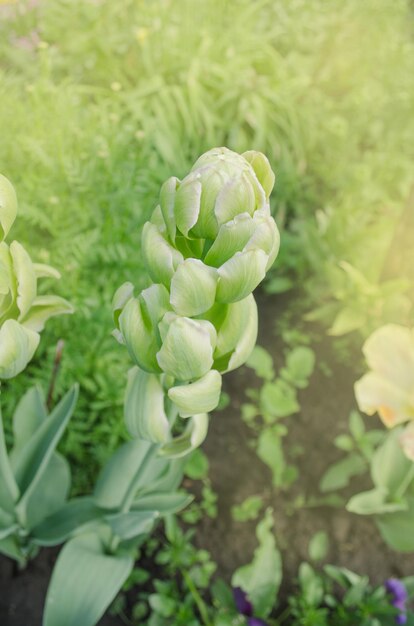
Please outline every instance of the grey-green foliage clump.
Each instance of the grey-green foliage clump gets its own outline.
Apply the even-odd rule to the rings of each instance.
[[[164,454],[181,455],[201,443],[207,431],[207,413],[218,406],[222,374],[241,366],[250,355],[257,338],[257,308],[252,292],[262,280],[278,254],[280,240],[277,226],[270,213],[269,200],[275,177],[266,157],[258,152],[250,151],[240,155],[225,148],[217,148],[202,154],[183,181],[171,176],[161,188],[160,201],[142,232],[143,255],[152,284],[135,298],[133,285],[125,282],[116,293],[113,304],[117,339],[126,346],[136,365],[130,372],[125,409],[126,422],[131,434],[160,443]],[[172,428],[177,414],[190,420],[184,433],[172,440]]]

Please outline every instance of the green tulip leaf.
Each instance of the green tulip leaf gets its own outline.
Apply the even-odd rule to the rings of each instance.
[[[114,555],[108,554],[106,547],[98,534],[86,533],[69,541],[62,550],[57,560],[47,595],[43,622],[43,626],[94,626],[98,621],[112,601],[131,572],[134,562],[133,557],[126,554]]]

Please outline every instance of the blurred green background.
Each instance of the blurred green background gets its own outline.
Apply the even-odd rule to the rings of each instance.
[[[412,321],[412,277],[410,273],[414,199],[409,197],[413,179],[414,125],[414,70],[413,5],[407,0],[29,0],[25,2],[0,2],[0,170],[13,182],[18,192],[20,215],[11,235],[23,242],[35,260],[55,265],[63,275],[56,291],[76,305],[75,316],[49,322],[34,362],[20,378],[4,388],[3,402],[8,415],[21,391],[37,379],[47,388],[56,341],[63,336],[66,347],[57,393],[79,378],[82,398],[63,448],[75,465],[75,491],[87,489],[96,469],[123,438],[122,399],[129,360],[111,336],[111,298],[117,286],[129,279],[140,288],[145,284],[140,248],[140,229],[157,202],[160,185],[169,175],[183,176],[202,151],[221,144],[238,151],[254,149],[266,152],[276,173],[276,186],[270,201],[282,235],[282,250],[266,288],[273,293],[299,289],[312,319],[321,319],[331,334],[340,335],[356,329],[364,335],[385,320]]]

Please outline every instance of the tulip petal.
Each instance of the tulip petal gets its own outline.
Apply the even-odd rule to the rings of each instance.
[[[206,265],[201,260],[191,258],[184,261],[178,267],[171,280],[170,297],[170,302],[175,311],[180,315],[191,317],[203,313],[213,306],[215,299],[217,280],[217,271]]]
[[[242,155],[251,165],[256,175],[258,180],[263,188],[268,199],[274,186],[275,180],[275,175],[266,156],[263,153],[255,151],[248,151],[242,154]]]
[[[169,307],[169,295],[167,290],[163,285],[155,284],[142,292],[138,298],[133,298],[128,301],[119,317],[119,327],[131,357],[143,370],[150,372],[161,372],[156,358],[156,354],[161,344],[158,329],[158,323]]]
[[[118,288],[113,297],[112,303],[112,307],[114,322],[117,328],[119,328],[118,321],[121,313],[126,304],[133,296],[134,292],[134,288],[133,284],[129,282],[126,282]]]
[[[66,300],[58,296],[52,295],[47,295],[43,296],[38,296],[34,299],[31,307],[28,313],[20,319],[21,323],[27,328],[40,333],[44,328],[46,321],[52,317],[64,314],[72,314],[74,310],[73,306]]]
[[[410,397],[399,387],[380,375],[374,372],[370,372],[355,383],[354,388],[356,398],[359,408],[368,415],[378,412],[384,424],[389,428],[393,427],[410,419],[414,419],[414,408],[410,401]]]
[[[408,393],[414,389],[414,331],[405,327],[393,324],[387,324],[372,333],[363,346],[363,352],[370,368]]]
[[[134,437],[139,437],[157,443],[165,443],[169,437],[169,424],[164,407],[165,392],[157,375],[146,373],[137,367],[133,367],[128,374],[128,381],[125,398],[124,411],[124,415],[127,428],[130,434]]]
[[[256,301],[251,293],[248,297],[241,301],[229,305],[224,319],[218,328],[216,349],[214,353],[214,365],[219,371],[224,372],[230,371],[245,363],[252,351],[256,343],[258,328],[258,317]]]
[[[240,300],[248,296],[257,286],[264,279],[268,257],[264,251],[255,249],[237,253],[218,269],[219,280],[218,283],[216,301],[221,302],[228,303]]]
[[[142,253],[149,275],[155,283],[161,283],[168,287],[175,270],[183,258],[182,254],[167,242],[154,224],[148,222],[143,226],[142,237]]]
[[[178,436],[162,446],[159,452],[160,456],[171,458],[178,458],[186,455],[202,444],[207,434],[208,428],[208,414],[201,414],[195,415],[189,419],[187,427],[182,435]]]
[[[241,252],[252,236],[256,228],[255,220],[247,213],[242,213],[221,226],[217,236],[205,257],[204,262],[209,265],[217,268],[231,258],[237,252]]]
[[[253,219],[256,227],[249,240],[242,251],[260,249],[264,251],[268,256],[268,260],[266,266],[266,272],[271,266],[275,260],[279,251],[280,243],[280,236],[275,221],[268,215],[263,216],[256,212]]]
[[[17,305],[19,309],[21,317],[24,317],[30,308],[36,295],[37,289],[37,285],[36,276],[33,264],[28,254],[21,244],[14,240],[10,246],[10,252],[12,257],[14,270],[17,282]]]
[[[204,320],[194,320],[187,317],[177,317],[170,324],[161,348],[157,354],[158,364],[165,373],[181,381],[189,381],[201,377],[209,371],[213,363],[213,352],[216,340],[216,332],[213,325],[209,322]]]
[[[60,272],[51,266],[46,264],[37,263],[33,263],[34,270],[35,272],[36,278],[44,278],[42,277],[49,278],[60,279],[61,275]]]
[[[181,417],[190,417],[199,413],[207,413],[215,409],[219,403],[222,379],[218,371],[214,370],[210,370],[209,372],[195,382],[186,385],[176,386],[169,389],[168,394],[169,397],[179,409],[179,413]]]
[[[189,231],[196,223],[199,216],[200,208],[200,202],[202,189],[200,180],[196,176],[188,175],[179,186],[176,192],[174,209],[177,228],[183,235],[187,237]]]
[[[194,172],[189,175],[200,179],[201,185],[201,191],[199,217],[196,224],[192,229],[191,233],[198,237],[203,238],[214,239],[217,235],[219,227],[214,211],[217,196],[225,181],[225,179],[219,170],[212,168],[205,168]]]
[[[0,243],[7,236],[15,220],[17,213],[17,197],[13,186],[7,178],[0,174]]]
[[[233,219],[241,213],[247,212],[248,214],[253,215],[256,205],[256,200],[254,190],[247,176],[243,172],[239,175],[232,178],[222,186],[217,196],[214,211],[218,224],[221,225]]]
[[[15,320],[8,320],[0,327],[0,379],[8,379],[13,377],[20,373],[27,365],[32,358],[40,340],[38,333],[24,327]]]
[[[160,193],[160,205],[165,224],[171,241],[174,241],[176,232],[176,224],[174,212],[175,199],[176,195],[176,190],[179,184],[179,180],[175,176],[171,177],[162,185]]]

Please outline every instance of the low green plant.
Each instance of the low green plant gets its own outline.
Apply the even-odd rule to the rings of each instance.
[[[340,450],[346,453],[345,457],[334,463],[326,470],[321,479],[319,485],[320,490],[324,493],[341,489],[349,485],[351,478],[355,476],[362,475],[368,471],[371,462],[376,449],[384,439],[386,434],[384,430],[376,429],[366,430],[364,422],[358,411],[354,410],[350,412],[349,421],[349,434],[342,434],[337,436],[334,440],[334,445]]]
[[[394,324],[389,324],[378,329],[367,339],[363,347],[369,370],[355,385],[355,394],[360,409],[370,415],[377,412],[383,422],[390,430],[384,441],[375,451],[370,460],[370,472],[374,488],[353,496],[347,506],[348,510],[354,513],[373,516],[385,541],[395,549],[403,551],[414,551],[414,545],[412,528],[414,523],[414,440],[413,433],[414,403],[413,399],[414,381],[414,335],[412,329]]]
[[[283,447],[283,438],[288,434],[288,427],[280,420],[296,413],[300,408],[296,390],[305,388],[314,369],[315,355],[311,348],[304,346],[296,346],[288,351],[284,365],[276,376],[273,360],[270,354],[261,346],[256,346],[246,364],[253,369],[258,377],[265,380],[259,390],[249,388],[246,392],[252,401],[242,405],[241,411],[243,420],[253,429],[257,436],[253,442],[259,457],[272,470],[274,486],[285,489],[297,478],[298,474],[296,466],[288,462]]]

